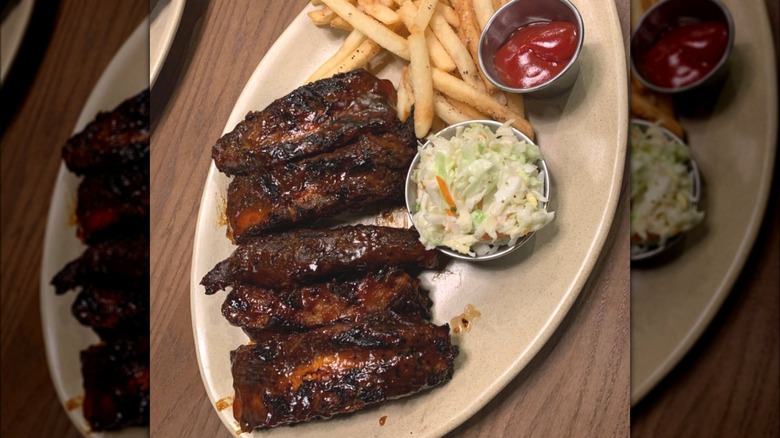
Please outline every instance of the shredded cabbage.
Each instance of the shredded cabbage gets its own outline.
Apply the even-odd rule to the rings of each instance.
[[[494,132],[489,127],[475,123],[457,128],[456,134],[449,140],[434,136],[429,137],[430,145],[419,148],[420,161],[412,177],[417,186],[417,202],[413,214],[413,221],[421,236],[420,240],[428,250],[438,246],[445,246],[464,254],[475,255],[492,254],[501,245],[514,245],[518,239],[543,227],[553,219],[554,213],[547,211],[541,204],[545,202],[543,177],[535,163],[541,158],[539,148],[534,144],[518,140],[507,122]]]
[[[703,219],[704,213],[697,210],[694,198],[690,164],[691,153],[688,147],[666,136],[658,126],[641,126],[633,123],[630,128],[631,166],[631,228],[633,245],[632,252],[642,252],[649,246],[664,245],[668,239],[692,228]]]

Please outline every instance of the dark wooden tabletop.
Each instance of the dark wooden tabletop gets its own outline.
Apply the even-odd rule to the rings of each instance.
[[[221,2],[189,0],[170,53],[153,91],[152,192],[152,435],[163,437],[232,436],[222,425],[206,395],[196,362],[189,305],[189,277],[195,221],[210,159],[210,144],[218,137],[239,94],[260,59],[305,4],[306,0],[252,2],[248,0]],[[52,21],[51,39],[42,49],[37,67],[17,76],[20,92],[0,144],[0,177],[2,193],[2,292],[0,296],[2,404],[0,433],[3,437],[36,436],[43,430],[47,436],[78,437],[54,393],[46,365],[40,323],[38,285],[44,225],[59,158],[59,149],[72,130],[89,93],[113,55],[148,10],[147,2],[62,1]],[[495,399],[457,430],[452,436],[626,436],[629,432],[629,356],[628,205],[623,195],[612,230],[593,274],[560,328],[533,361]],[[651,436],[689,436],[688,431],[717,417],[719,430],[777,431],[777,393],[750,382],[765,381],[777,388],[778,252],[777,191],[770,203],[774,221],[767,222],[737,287],[712,327],[683,362],[632,414],[635,433]],[[628,1],[616,0],[624,30],[628,21]]]

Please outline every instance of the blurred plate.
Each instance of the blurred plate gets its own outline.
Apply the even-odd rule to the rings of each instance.
[[[153,85],[163,65],[176,34],[185,4],[185,0],[159,0],[151,2],[153,7],[150,15],[149,34],[149,84]]]
[[[72,291],[60,296],[56,296],[54,287],[50,285],[51,279],[69,262],[80,256],[85,247],[76,236],[76,229],[71,218],[75,210],[76,194],[80,178],[68,171],[62,162],[55,184],[50,205],[44,241],[40,283],[40,297],[42,324],[47,359],[52,380],[59,398],[75,426],[85,436],[92,438],[110,437],[137,438],[149,436],[149,428],[131,428],[116,432],[103,433],[89,432],[89,426],[84,418],[80,403],[74,402],[84,395],[80,356],[81,351],[99,342],[99,338],[90,328],[80,325],[70,312],[77,294]],[[79,132],[101,111],[111,110],[124,100],[137,94],[148,87],[148,21],[144,20],[123,45],[103,73],[86,102],[73,132]],[[58,154],[61,145],[54,145]]]
[[[595,263],[611,227],[620,190],[627,145],[627,88],[616,86],[627,82],[623,40],[613,0],[574,1],[583,15],[586,31],[579,78],[569,93],[552,100],[527,101],[527,108],[552,177],[551,188],[555,195],[549,208],[557,213],[555,219],[515,253],[499,260],[477,264],[453,260],[442,273],[427,272],[421,276],[423,288],[429,291],[433,302],[433,322],[444,324],[472,304],[482,313],[470,332],[452,336],[461,349],[452,381],[439,387],[355,413],[289,427],[243,434],[255,437],[376,436],[381,437],[416,436],[442,436],[477,412],[522,370],[554,332],[580,292]],[[239,430],[230,408],[217,409],[217,402],[234,395],[229,352],[249,340],[239,328],[231,326],[219,312],[226,293],[206,296],[200,284],[201,277],[233,251],[220,220],[229,179],[212,165],[203,192],[194,242],[190,293],[193,329],[201,375],[213,407],[232,434]],[[246,85],[226,123],[225,132],[232,130],[248,111],[260,109],[297,87],[340,46],[343,34],[313,25],[305,14],[312,8],[308,6],[291,24],[264,57]],[[397,82],[401,64],[393,61],[377,74]],[[381,416],[388,416],[383,427],[379,422]]]
[[[18,51],[29,23],[34,5],[34,0],[22,0],[9,7],[10,9],[0,24],[0,85],[4,82],[11,65]]]
[[[703,224],[690,231],[676,257],[665,262],[643,267],[631,266],[631,372],[632,404],[637,403],[674,367],[696,341],[715,315],[734,284],[751,250],[763,218],[771,185],[777,142],[777,73],[775,69],[772,34],[763,0],[723,0],[735,19],[736,37],[727,80],[719,94],[700,99],[696,104],[707,110],[700,114],[681,118],[688,135],[688,142],[698,163],[703,182],[701,207],[706,215]]]

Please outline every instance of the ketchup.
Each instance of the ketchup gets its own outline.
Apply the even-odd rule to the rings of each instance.
[[[682,87],[697,81],[711,72],[719,62],[726,50],[728,42],[728,30],[726,26],[717,22],[706,22],[697,24],[684,25],[666,32],[641,58],[641,70],[644,77],[650,82],[661,87],[672,88]]]
[[[566,67],[576,51],[578,43],[577,27],[572,23],[560,21],[534,23],[518,28],[498,50],[494,60],[498,76],[506,85],[516,88],[531,88],[542,84],[552,79]]]

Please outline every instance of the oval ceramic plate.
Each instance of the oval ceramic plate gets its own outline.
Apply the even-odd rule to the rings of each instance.
[[[84,394],[81,372],[80,352],[90,346],[98,343],[99,339],[90,328],[80,325],[70,312],[76,295],[73,291],[58,297],[50,283],[55,274],[69,262],[80,256],[85,247],[76,237],[76,228],[71,224],[80,178],[68,171],[63,162],[60,167],[51,199],[44,241],[40,283],[40,296],[42,323],[47,359],[52,380],[59,398],[77,429],[89,438],[108,437],[137,438],[148,437],[149,428],[131,428],[116,432],[102,433],[89,432],[89,426],[83,416],[79,401]],[[123,45],[114,57],[95,86],[80,115],[74,131],[79,132],[101,111],[111,110],[124,100],[137,94],[148,87],[148,21],[144,20]]]
[[[712,102],[701,102],[712,111],[700,116],[683,118],[682,123],[688,134],[688,142],[698,163],[703,183],[701,205],[706,215],[703,224],[688,233],[678,257],[666,263],[631,269],[631,372],[632,404],[636,403],[672,369],[698,338],[717,312],[736,280],[752,247],[763,217],[771,184],[777,139],[777,79],[771,33],[764,2],[760,0],[741,1],[723,0],[733,16],[736,26],[735,41],[726,82],[719,94],[711,96]]]
[[[325,436],[441,436],[466,420],[498,393],[531,360],[556,329],[582,288],[601,250],[613,220],[622,180],[627,138],[627,101],[626,84],[626,67],[622,37],[615,7],[611,0],[575,1],[584,18],[586,33],[579,78],[570,92],[553,100],[527,102],[527,109],[552,176],[551,190],[556,194],[549,208],[557,213],[555,219],[514,254],[499,260],[475,264],[453,260],[442,273],[423,273],[421,282],[433,300],[433,321],[438,324],[446,323],[472,303],[481,313],[470,332],[452,337],[461,348],[452,380],[440,387],[356,413],[289,427],[243,435],[304,437]],[[233,395],[229,352],[249,340],[240,329],[232,326],[221,316],[220,307],[225,297],[224,291],[208,297],[199,283],[204,275],[234,250],[220,222],[229,179],[212,165],[204,188],[196,230],[191,277],[191,305],[193,328],[201,374],[212,405]],[[302,84],[306,77],[337,50],[341,41],[340,34],[314,26],[306,15],[308,8],[298,16],[267,53],[245,87],[226,124],[225,132],[232,130],[248,111],[262,108]],[[230,409],[217,410],[224,424],[234,433],[239,429]],[[397,83],[399,65],[393,64],[377,73]],[[381,416],[388,416],[385,425],[379,426]],[[295,52],[307,56],[288,56]]]
[[[149,34],[149,57],[150,61],[149,78],[150,85],[153,85],[164,63],[166,57],[176,34],[185,4],[185,0],[160,0],[152,2],[153,8],[150,15]]]
[[[12,8],[0,24],[0,59],[0,85],[4,82],[11,65],[22,42],[23,37],[29,23],[34,5],[34,0],[22,0],[10,8]]]

